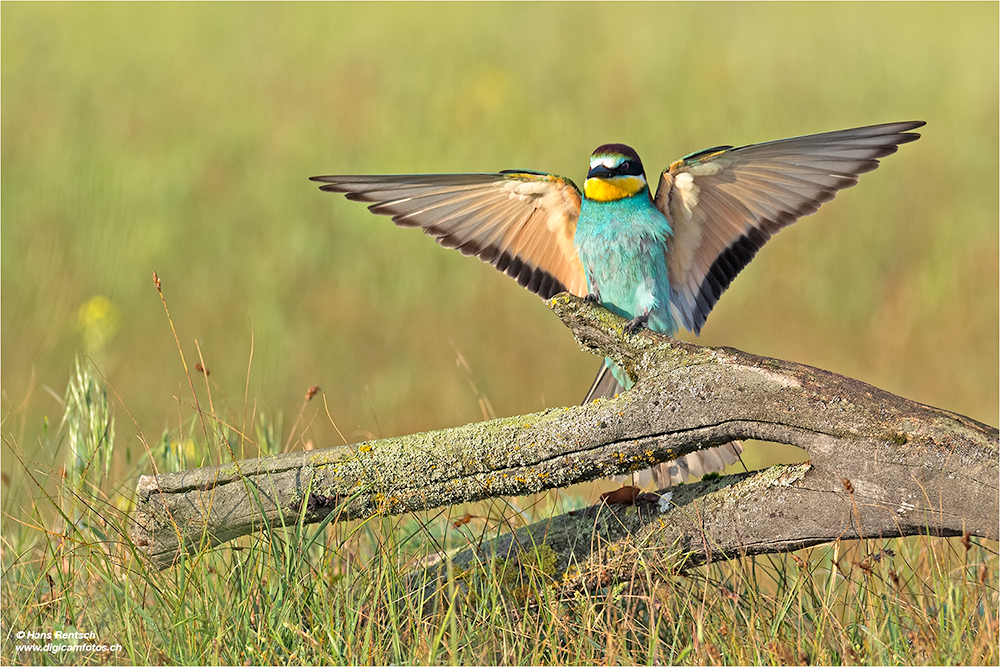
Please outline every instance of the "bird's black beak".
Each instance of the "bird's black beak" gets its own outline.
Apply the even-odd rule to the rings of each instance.
[[[598,164],[589,171],[587,178],[609,178],[618,175],[616,171],[601,164]]]

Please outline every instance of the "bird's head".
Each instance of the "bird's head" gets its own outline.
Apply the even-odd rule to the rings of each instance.
[[[584,195],[589,199],[599,202],[611,202],[636,195],[648,189],[643,166],[637,153],[629,146],[622,144],[606,144],[597,148],[592,155],[590,161],[590,169],[584,187]]]

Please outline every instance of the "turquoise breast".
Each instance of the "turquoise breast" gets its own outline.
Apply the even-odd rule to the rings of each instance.
[[[674,334],[677,328],[670,313],[670,292],[666,259],[666,242],[671,233],[670,224],[646,195],[605,203],[584,200],[574,239],[575,246],[585,270],[589,292],[597,294],[603,306],[629,320],[645,313],[649,315],[648,328],[661,333]]]

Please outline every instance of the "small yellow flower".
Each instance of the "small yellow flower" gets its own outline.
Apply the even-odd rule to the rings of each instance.
[[[95,295],[79,307],[77,315],[77,325],[83,336],[85,351],[91,355],[97,355],[103,352],[105,347],[117,333],[120,320],[120,314],[118,308],[108,299],[101,295]]]

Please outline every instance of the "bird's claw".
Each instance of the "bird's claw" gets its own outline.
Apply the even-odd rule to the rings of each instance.
[[[630,334],[634,333],[647,323],[648,319],[648,314],[644,314],[635,317],[625,325],[625,331]]]
[[[599,295],[596,293],[587,293],[584,298],[585,302],[592,304],[597,304],[599,301]]]

